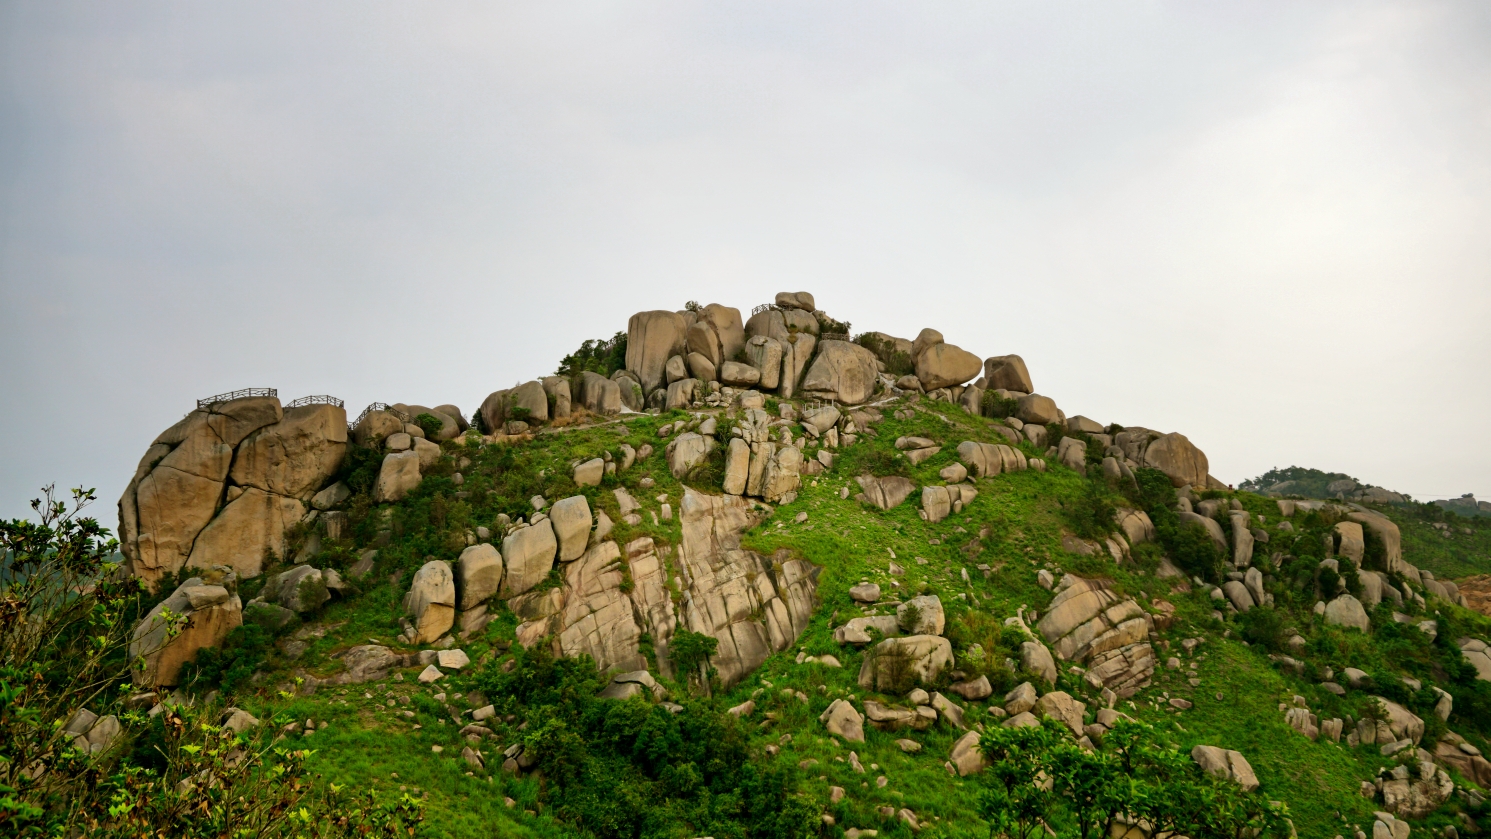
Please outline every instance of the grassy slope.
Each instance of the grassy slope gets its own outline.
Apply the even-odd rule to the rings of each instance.
[[[858,776],[847,766],[848,748],[825,734],[815,718],[835,696],[867,697],[854,682],[862,654],[832,642],[831,627],[859,613],[846,591],[863,578],[881,583],[889,598],[923,592],[939,594],[949,614],[950,637],[996,650],[1001,621],[1023,605],[1043,609],[1052,596],[1034,583],[1038,567],[1110,576],[1126,593],[1168,598],[1178,606],[1176,626],[1162,637],[1178,656],[1180,638],[1205,637],[1194,659],[1200,686],[1191,687],[1185,670],[1157,672],[1155,686],[1135,697],[1129,713],[1166,726],[1182,747],[1202,742],[1238,749],[1248,756],[1269,794],[1289,803],[1302,836],[1344,834],[1343,822],[1366,825],[1373,805],[1356,795],[1356,786],[1388,761],[1372,750],[1307,740],[1286,727],[1277,705],[1300,693],[1325,717],[1356,709],[1364,695],[1335,699],[1308,681],[1283,674],[1212,617],[1212,602],[1201,594],[1172,593],[1168,583],[1111,562],[1062,552],[1063,507],[1081,495],[1086,479],[1062,467],[1007,475],[980,482],[980,495],[967,510],[935,525],[919,520],[915,497],[892,511],[867,510],[852,500],[855,476],[865,464],[885,463],[899,434],[922,434],[945,443],[942,453],[908,472],[918,484],[934,483],[961,439],[1001,442],[984,419],[970,417],[954,406],[925,404],[911,420],[888,419],[844,453],[835,471],[805,481],[798,498],[747,534],[746,546],[763,552],[787,547],[821,565],[820,608],[796,647],[777,655],[716,703],[722,709],[757,696],[756,721],[777,713],[777,723],[753,730],[752,742],[764,760],[818,762],[800,772],[800,789],[836,816],[841,826],[879,827],[897,836],[905,830],[875,813],[877,806],[910,807],[944,836],[986,836],[972,809],[971,781],[950,777],[942,765],[957,733],[943,727],[919,734],[868,732],[857,754],[871,772]],[[330,653],[372,640],[397,648],[399,600],[411,572],[429,556],[454,560],[460,542],[412,537],[436,515],[448,535],[518,510],[532,491],[554,500],[576,492],[567,477],[569,462],[621,444],[651,442],[660,451],[620,477],[650,512],[659,509],[655,497],[665,493],[676,511],[682,488],[666,470],[655,428],[679,415],[643,418],[537,437],[497,469],[497,449],[487,449],[465,471],[468,502],[434,501],[455,488],[437,473],[413,500],[395,506],[395,543],[383,551],[372,585],[358,598],[329,605],[311,626],[332,627],[296,662],[273,661],[256,694],[239,702],[279,724],[308,718],[331,723],[315,735],[317,767],[337,783],[425,792],[433,836],[567,836],[566,828],[542,815],[536,782],[468,768],[460,759],[458,729],[427,696],[470,690],[467,678],[455,676],[430,689],[408,680],[321,690],[313,696],[290,698],[270,686],[286,684],[294,667],[327,676],[340,669]],[[516,623],[508,616],[463,646],[479,664]],[[618,529],[621,542],[642,534],[677,542],[677,522],[652,523]],[[620,521],[609,477],[606,486],[584,490],[593,503]],[[842,669],[793,662],[798,650],[839,656]],[[372,538],[376,516],[354,509],[360,539]],[[894,742],[906,735],[924,744],[920,754],[904,755]],[[836,783],[851,792],[844,802],[828,808],[828,787]],[[1170,696],[1187,696],[1196,708],[1178,713],[1163,701]],[[1277,510],[1267,499],[1244,495],[1248,507],[1267,514]],[[1314,638],[1314,619],[1308,614],[1291,616],[1300,631]],[[989,720],[980,703],[968,703],[968,724]],[[1372,641],[1358,639],[1349,654],[1372,655]],[[494,771],[501,755],[489,743],[483,747]],[[902,578],[889,575],[891,557],[906,570]],[[1062,676],[1066,690],[1082,692],[1075,677]],[[781,694],[784,688],[802,691],[809,702]],[[657,481],[649,491],[636,486],[645,475]],[[781,745],[779,757],[763,756],[768,744]],[[1411,560],[1418,545],[1404,532]],[[985,528],[976,550],[963,550]],[[503,806],[503,795],[517,799],[517,808]],[[994,568],[986,580],[977,564]]]

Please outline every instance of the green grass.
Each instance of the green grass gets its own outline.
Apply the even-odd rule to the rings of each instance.
[[[1162,636],[1156,656],[1196,662],[1200,687],[1190,687],[1185,671],[1157,670],[1155,683],[1123,708],[1162,727],[1185,749],[1201,742],[1240,750],[1248,757],[1269,796],[1288,802],[1301,836],[1349,835],[1348,823],[1369,827],[1374,804],[1357,796],[1357,786],[1389,762],[1372,748],[1310,741],[1288,728],[1277,706],[1298,693],[1323,717],[1359,712],[1366,695],[1332,696],[1312,680],[1288,675],[1241,641],[1236,620],[1218,621],[1204,592],[1183,593],[1131,564],[1065,553],[1060,538],[1074,527],[1068,510],[1088,492],[1088,478],[1058,465],[978,481],[979,496],[966,509],[936,524],[920,520],[918,495],[886,512],[853,501],[861,470],[901,471],[919,485],[934,484],[962,440],[1004,443],[989,422],[948,404],[921,403],[911,419],[887,418],[841,453],[835,470],[804,479],[799,495],[744,534],[743,547],[767,554],[784,548],[821,566],[816,614],[800,639],[715,700],[690,706],[688,713],[717,713],[754,696],[759,707],[744,723],[755,760],[791,767],[801,796],[835,817],[838,827],[877,828],[883,836],[911,836],[901,823],[880,817],[877,807],[909,808],[931,826],[924,836],[987,836],[974,812],[973,779],[957,779],[942,766],[959,732],[943,724],[921,733],[866,731],[867,743],[850,746],[828,736],[816,718],[837,697],[874,698],[855,683],[863,653],[832,641],[833,627],[866,612],[847,593],[862,578],[881,584],[886,601],[926,593],[940,596],[959,655],[978,642],[996,663],[996,687],[1013,683],[1002,662],[1001,622],[1022,607],[1044,611],[1052,596],[1035,583],[1039,568],[1111,578],[1117,591],[1147,602],[1162,597],[1176,605],[1176,624]],[[677,512],[685,484],[718,493],[718,476],[706,468],[682,483],[669,474],[656,428],[690,415],[678,412],[539,434],[529,443],[471,449],[447,443],[452,460],[434,470],[412,497],[392,506],[392,539],[356,598],[332,601],[306,625],[326,629],[296,662],[273,656],[265,673],[236,700],[263,719],[329,722],[313,737],[315,770],[336,783],[424,794],[431,836],[573,836],[573,829],[544,812],[540,778],[513,778],[500,772],[501,748],[523,736],[514,723],[490,722],[500,739],[481,744],[488,768],[475,770],[462,762],[459,728],[428,698],[443,690],[457,709],[468,707],[477,669],[502,663],[516,622],[504,608],[483,635],[460,644],[474,660],[470,671],[424,688],[408,669],[404,681],[321,689],[316,695],[287,698],[277,690],[301,672],[326,677],[341,669],[332,653],[375,640],[403,653],[415,651],[398,643],[400,603],[411,573],[430,557],[453,561],[464,546],[466,529],[494,525],[499,514],[529,516],[534,493],[553,501],[579,493],[612,518],[619,544],[644,535],[671,545],[681,539]],[[1309,610],[1314,596],[1286,598],[1288,581],[1271,582],[1282,602],[1293,602],[1285,621],[1312,643],[1305,657],[1315,668],[1373,661],[1384,671],[1399,661],[1422,679],[1440,676],[1437,650],[1390,632],[1351,637],[1323,627]],[[1400,520],[1407,558],[1448,578],[1452,569],[1484,567],[1486,530],[1447,540],[1422,522]],[[656,453],[597,487],[577,488],[570,479],[570,464],[624,444],[654,446]],[[353,541],[324,547],[324,556],[352,559],[384,526],[381,512],[361,498],[351,506]],[[913,468],[892,447],[901,435],[928,436],[944,445],[936,456]],[[623,485],[643,504],[643,524],[623,525],[612,490]],[[1245,508],[1264,515],[1272,534],[1281,520],[1272,500],[1239,492]],[[1060,686],[1097,708],[1100,700],[1075,678],[1063,672]],[[794,663],[798,652],[838,656],[843,668]],[[953,699],[967,708],[966,722],[994,724],[984,705]],[[658,495],[667,495],[675,519],[652,524]],[[1165,694],[1190,698],[1196,707],[1179,713],[1162,701]],[[1178,652],[1187,636],[1206,639],[1192,660]],[[894,742],[902,736],[922,743],[920,753],[904,755]],[[460,457],[470,457],[459,492],[451,478]],[[828,805],[832,784],[849,792],[843,803]],[[860,776],[847,763],[852,748],[868,770]],[[1483,626],[1461,610],[1452,610],[1465,625]],[[784,688],[805,693],[808,702],[781,695]]]

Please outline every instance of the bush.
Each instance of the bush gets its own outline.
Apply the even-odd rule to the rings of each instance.
[[[625,362],[627,347],[627,334],[619,331],[608,340],[585,340],[575,352],[565,355],[556,371],[556,375],[572,379],[587,371],[609,377],[614,372],[625,368]]]
[[[894,343],[879,338],[876,334],[867,332],[854,337],[853,342],[872,351],[885,366],[887,374],[898,377],[914,373],[914,361],[907,352],[896,351]],[[841,324],[843,331],[848,332],[848,324]]]
[[[1251,644],[1261,647],[1272,653],[1284,653],[1287,643],[1287,635],[1284,620],[1279,610],[1274,608],[1253,608],[1239,615],[1238,620],[1241,625],[1243,638]]]
[[[200,689],[216,687],[229,694],[249,679],[267,657],[272,639],[272,634],[256,623],[246,623],[232,629],[220,646],[200,649],[194,659],[183,667],[182,675],[185,683]]]
[[[414,423],[424,431],[426,438],[432,441],[437,439],[444,426],[443,421],[429,413],[421,413],[414,418]]]
[[[1082,494],[1075,500],[1064,505],[1063,509],[1075,533],[1080,537],[1086,539],[1101,539],[1106,537],[1114,530],[1116,508],[1106,493],[1100,490],[1096,483],[1086,482]]]
[[[982,416],[997,419],[1004,419],[1014,415],[1018,409],[1018,399],[1001,397],[992,391],[985,391],[981,398],[980,409]]]

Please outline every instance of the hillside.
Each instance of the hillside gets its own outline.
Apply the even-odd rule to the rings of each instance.
[[[876,334],[852,340],[805,295],[784,294],[745,322],[727,306],[639,314],[611,341],[588,342],[553,376],[494,393],[469,416],[455,406],[375,405],[351,423],[334,399],[284,407],[268,392],[208,401],[150,447],[119,509],[128,567],[188,622],[166,641],[158,608],[134,630],[137,688],[119,693],[119,707],[194,702],[258,735],[314,748],[307,764],[329,782],[422,803],[424,836],[986,836],[1014,803],[995,794],[1005,732],[1036,725],[1082,754],[1116,756],[1132,730],[1172,754],[1164,781],[1216,803],[1189,835],[1231,835],[1225,810],[1267,828],[1271,801],[1301,836],[1455,835],[1488,828],[1491,738],[1491,619],[1468,608],[1454,580],[1491,571],[1491,531],[1482,520],[1446,527],[1413,505],[1279,499],[1226,487],[1208,475],[1205,454],[1182,435],[1069,416],[1036,390],[1018,355],[979,359],[927,329],[914,341]],[[1072,801],[1043,805],[1053,835],[1083,835]],[[155,714],[110,744],[136,760],[147,754]]]

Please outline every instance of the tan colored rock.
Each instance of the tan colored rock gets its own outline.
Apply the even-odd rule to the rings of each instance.
[[[169,687],[177,684],[182,665],[194,659],[200,649],[218,646],[234,628],[242,624],[242,605],[239,597],[222,586],[205,584],[201,578],[191,578],[149,612],[133,630],[129,651],[135,684],[145,687]],[[179,632],[172,638],[170,629],[174,622],[167,617],[166,612],[184,618]]]
[[[911,355],[914,362],[926,349],[944,343],[944,336],[937,330],[929,328],[923,328],[912,342]]]
[[[982,365],[976,356],[954,345],[939,342],[923,349],[915,358],[915,371],[918,379],[926,391],[963,384],[978,376]]]
[[[841,698],[834,700],[818,718],[828,732],[849,742],[865,742],[863,731],[863,718],[850,702]]]
[[[443,561],[436,560],[425,563],[415,574],[411,582],[411,587],[404,599],[404,610],[412,617],[416,632],[415,644],[433,643],[450,630],[454,623],[456,598],[455,579],[448,564]]]
[[[374,487],[373,498],[376,503],[386,503],[400,500],[419,485],[422,478],[418,453],[413,451],[389,453],[383,460],[379,475]]]
[[[709,324],[718,342],[718,360],[716,367],[722,362],[735,359],[745,346],[746,338],[739,309],[714,303],[705,306],[699,313],[700,322]]]
[[[957,740],[950,751],[949,760],[961,778],[981,771],[989,765],[980,744],[981,738],[979,731],[969,731]]]
[[[989,357],[983,362],[985,389],[990,390],[1000,389],[1026,394],[1034,392],[1033,384],[1023,359],[1017,355]]]
[[[455,571],[457,591],[459,595],[459,607],[461,611],[471,610],[484,603],[499,591],[504,569],[502,556],[493,545],[482,543],[465,548],[458,558]]]
[[[1028,425],[1032,424],[1042,426],[1058,420],[1059,412],[1054,401],[1047,397],[1036,394],[1030,394],[1019,399],[1016,411],[1017,418]]]
[[[266,584],[260,595],[263,600],[283,607],[299,614],[304,614],[314,611],[331,598],[323,571],[307,565],[299,565],[273,576]],[[329,571],[333,576],[337,572]]]
[[[281,421],[257,430],[243,441],[236,450],[230,476],[235,485],[256,487],[270,493],[307,500],[333,476],[343,460],[347,442],[347,422],[344,408],[329,404],[313,404],[284,410]]]
[[[1326,603],[1325,616],[1326,623],[1334,625],[1354,627],[1365,633],[1370,633],[1370,621],[1362,604],[1353,596],[1349,594],[1343,594]]]
[[[750,445],[740,438],[732,438],[729,443],[726,458],[725,478],[723,484],[723,490],[726,494],[741,495],[745,492],[749,470],[750,456]]]
[[[873,395],[878,376],[876,358],[868,349],[848,341],[836,340],[820,341],[817,355],[802,381],[802,391],[823,394],[837,401],[852,405],[863,403]]]
[[[676,437],[668,443],[665,452],[670,471],[674,477],[681,480],[703,462],[715,445],[714,439],[692,432],[687,432]]]
[[[746,343],[745,349],[748,362],[759,371],[759,387],[764,390],[773,390],[777,388],[781,380],[782,371],[783,343],[776,338],[765,335],[759,335],[750,338]]]
[[[558,543],[558,557],[560,562],[569,562],[579,559],[586,551],[592,520],[592,516],[586,496],[578,495],[557,501],[550,511],[550,518]]]
[[[1116,520],[1130,544],[1138,544],[1143,542],[1152,541],[1156,538],[1156,530],[1148,515],[1143,511],[1126,508],[1119,508],[1116,513]]]
[[[699,381],[693,378],[685,378],[672,382],[667,388],[664,410],[686,409],[692,404],[696,397],[696,392]]]
[[[226,506],[198,536],[187,563],[188,567],[208,569],[218,566],[228,566],[244,578],[255,577],[261,572],[267,556],[284,558],[286,550],[285,532],[303,517],[306,507],[297,499],[270,494],[256,488],[249,488]]]
[[[1196,745],[1191,752],[1192,759],[1203,771],[1214,776],[1235,781],[1247,792],[1252,792],[1258,789],[1260,785],[1250,765],[1242,754],[1233,750],[1225,750],[1218,747],[1206,745]]]
[[[675,312],[661,311],[649,311],[636,313],[629,318],[626,369],[635,374],[644,391],[649,392],[665,384],[664,371],[669,358],[685,352],[687,326],[682,316]]]
[[[751,387],[757,385],[761,378],[761,371],[749,364],[733,361],[726,361],[721,364],[719,370],[719,380],[724,384],[736,387]]]
[[[502,551],[506,567],[503,589],[503,595],[509,597],[526,592],[544,579],[552,569],[556,555],[558,543],[550,520],[546,519],[535,524],[510,532],[504,540]]]
[[[796,490],[800,484],[800,476],[803,460],[800,450],[792,446],[782,446],[777,448],[764,466],[761,485],[761,497],[769,502],[775,503],[788,493]]]
[[[586,371],[582,376],[580,387],[580,401],[589,412],[600,415],[611,415],[619,413],[622,407],[621,387],[614,381],[594,372]]]
[[[1040,715],[1063,723],[1072,731],[1074,736],[1079,737],[1083,736],[1086,705],[1063,691],[1052,691],[1041,696],[1036,702],[1034,710]]]
[[[860,500],[883,510],[888,510],[904,502],[916,489],[915,484],[907,478],[896,476],[890,476],[877,478],[869,476],[861,476],[856,479],[862,489]]]
[[[694,352],[690,352],[685,359],[690,376],[701,382],[712,382],[717,381],[716,366],[704,355]]]
[[[638,647],[643,629],[637,624],[632,601],[622,590],[625,578],[620,550],[614,541],[603,541],[591,547],[578,559],[565,567],[565,599],[558,635],[559,651],[566,656],[590,655],[600,670],[645,671],[648,663]]]
[[[367,446],[375,446],[392,434],[401,432],[404,425],[403,421],[390,412],[380,410],[368,412],[362,419],[352,433],[352,438],[358,445]]]
[[[785,398],[792,398],[802,389],[806,389],[805,385],[800,386],[818,343],[816,334],[804,333],[787,333],[781,340],[782,350],[782,369],[779,385],[779,394]]]
[[[1189,441],[1185,436],[1178,433],[1161,435],[1147,446],[1142,463],[1149,467],[1158,469],[1168,476],[1174,486],[1206,487],[1209,467],[1206,455]]]

